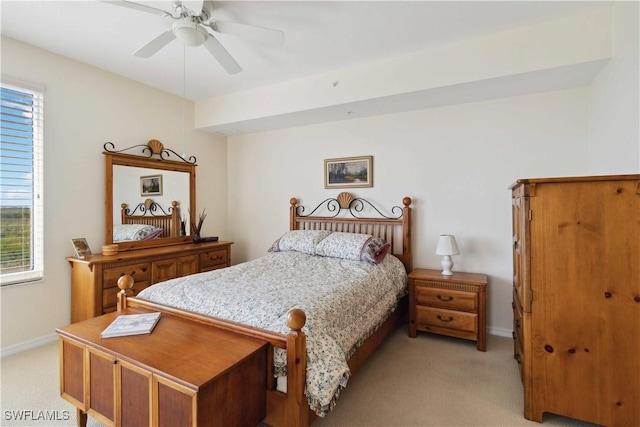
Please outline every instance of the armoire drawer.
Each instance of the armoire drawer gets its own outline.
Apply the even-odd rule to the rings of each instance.
[[[523,332],[523,322],[522,309],[517,295],[517,291],[514,287],[512,306],[513,312],[513,328],[514,352],[514,358],[517,362],[520,373],[521,381],[524,381],[523,373],[524,369]]]
[[[513,312],[513,329],[515,336],[521,344],[523,341],[523,330],[522,309],[517,298],[517,294],[515,290],[514,291],[512,304]]]

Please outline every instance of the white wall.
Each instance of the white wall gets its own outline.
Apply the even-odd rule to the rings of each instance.
[[[392,115],[234,137],[229,140],[229,231],[235,240],[233,262],[252,259],[264,254],[271,243],[288,229],[289,198],[298,197],[303,205],[312,208],[327,197],[335,197],[339,191],[324,189],[323,160],[327,158],[367,155],[374,155],[374,188],[353,189],[354,194],[387,208],[402,204],[402,198],[409,195],[413,200],[414,267],[439,268],[440,257],[434,254],[438,234],[455,234],[463,255],[454,257],[455,270],[488,274],[490,278],[488,293],[488,326],[511,331],[512,254],[511,249],[511,202],[508,186],[517,178],[587,174],[586,136],[587,126],[586,114],[587,88],[575,89]],[[260,222],[251,219],[257,212],[261,218]]]
[[[86,237],[92,249],[98,253],[104,242],[104,174],[103,144],[109,140],[121,149],[157,138],[167,147],[181,153],[183,148],[182,99],[126,79],[7,38],[2,37],[2,74],[45,86],[44,162],[45,178],[45,281],[0,289],[2,352],[11,346],[51,336],[56,328],[70,322],[70,267],[63,257],[73,254],[70,238]],[[197,180],[197,207],[207,207],[206,233],[227,237],[226,200],[227,196],[225,139],[208,133],[189,130],[186,140],[186,153],[198,157]],[[193,104],[189,102],[186,106],[188,123],[193,121]]]
[[[640,63],[639,59],[640,41],[640,31],[638,23],[640,15],[640,2],[617,2],[613,9],[612,51],[613,57],[605,69],[600,73],[591,86],[589,101],[589,168],[594,175],[614,171],[621,173],[638,173],[640,169],[640,127],[639,123],[640,111]]]

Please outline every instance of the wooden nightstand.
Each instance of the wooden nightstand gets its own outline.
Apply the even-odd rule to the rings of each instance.
[[[441,270],[419,269],[414,269],[409,275],[409,337],[417,337],[417,331],[436,333],[476,341],[478,350],[486,352],[486,295],[487,275],[455,272],[450,276],[441,275]]]

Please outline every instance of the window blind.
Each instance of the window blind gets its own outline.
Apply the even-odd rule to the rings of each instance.
[[[43,279],[44,270],[43,225],[43,92],[7,84],[3,81],[0,94],[0,226],[1,233],[0,266],[0,285],[7,285]]]

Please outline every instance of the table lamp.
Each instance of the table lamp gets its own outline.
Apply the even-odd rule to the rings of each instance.
[[[440,235],[437,245],[436,252],[437,255],[443,255],[443,258],[441,262],[442,268],[442,275],[453,275],[452,271],[453,263],[451,255],[456,255],[460,254],[460,252],[455,239],[454,235]]]

